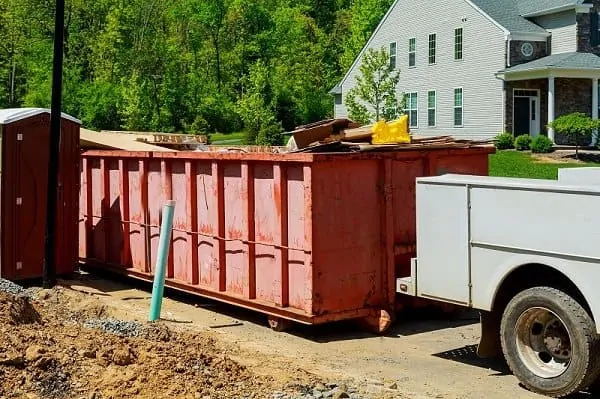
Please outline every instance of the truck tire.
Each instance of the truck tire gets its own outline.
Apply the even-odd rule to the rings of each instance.
[[[585,309],[574,299],[562,291],[548,287],[535,287],[521,292],[510,301],[503,314],[500,329],[501,346],[507,362],[512,372],[528,390],[541,394],[554,397],[563,397],[587,388],[595,381],[600,373],[600,343],[593,320]]]

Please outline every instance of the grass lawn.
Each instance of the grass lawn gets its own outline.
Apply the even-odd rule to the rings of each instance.
[[[210,134],[210,143],[217,145],[221,144],[228,145],[241,145],[245,143],[246,132],[236,132],[232,133],[216,133]]]
[[[507,177],[535,178],[542,179],[558,179],[558,169],[563,168],[567,168],[587,166],[600,166],[600,164],[592,163],[563,163],[541,162],[535,159],[528,153],[524,153],[513,151],[498,151],[497,153],[490,156],[490,161],[489,172],[490,176]]]

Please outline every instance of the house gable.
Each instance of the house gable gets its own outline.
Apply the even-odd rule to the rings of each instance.
[[[389,48],[390,43],[395,43],[397,51],[396,64],[400,70],[399,93],[411,93],[416,109],[413,113],[418,122],[418,134],[450,134],[452,129],[457,136],[490,137],[499,133],[502,128],[502,81],[495,78],[494,73],[505,67],[506,43],[505,39],[506,31],[468,0],[453,0],[436,4],[426,0],[397,0],[390,9],[338,87],[336,93],[342,92],[343,103],[348,92],[356,83],[356,78],[360,73],[360,64],[366,49]],[[455,56],[456,29],[462,29],[462,57]],[[412,38],[416,42],[415,63],[414,67],[409,64],[409,43]],[[335,104],[336,116],[343,117],[347,116],[344,104]],[[435,62],[430,62],[429,46],[430,36],[435,44]],[[486,132],[480,128],[485,125]],[[416,124],[411,128],[416,131]]]

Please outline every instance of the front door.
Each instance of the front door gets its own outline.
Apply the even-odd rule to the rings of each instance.
[[[524,134],[528,134],[534,137],[540,133],[540,111],[539,94],[537,90],[515,90],[514,94],[513,109],[513,132],[515,137]]]

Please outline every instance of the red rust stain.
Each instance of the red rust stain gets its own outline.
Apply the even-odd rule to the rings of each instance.
[[[274,183],[274,203],[276,211],[276,214],[277,218],[280,218],[282,214],[281,203],[281,189],[280,185],[276,183],[275,185]]]
[[[230,228],[228,231],[228,236],[226,236],[230,239],[236,240],[240,240],[243,239],[244,235],[241,231],[234,229]]]
[[[201,224],[199,228],[199,232],[205,234],[212,234],[213,232],[213,226],[208,224]]]

